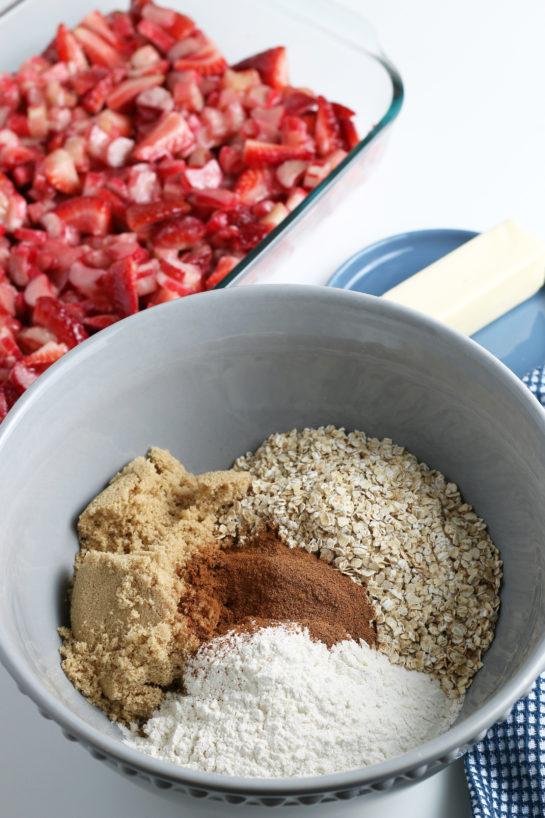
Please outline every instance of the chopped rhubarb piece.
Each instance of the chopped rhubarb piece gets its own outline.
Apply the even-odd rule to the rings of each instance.
[[[106,276],[105,285],[111,296],[113,306],[115,310],[120,316],[125,317],[138,312],[138,296],[136,288],[136,268],[133,258],[126,258],[112,264]]]
[[[82,325],[72,314],[65,304],[53,297],[43,297],[38,299],[33,312],[33,323],[44,327],[53,333],[60,343],[65,343],[70,349],[88,337],[86,330]]]
[[[232,67],[237,71],[252,69],[256,69],[259,73],[263,82],[271,87],[275,89],[282,89],[289,84],[286,49],[282,46],[264,51],[241,61]]]
[[[109,73],[104,77],[92,88],[86,92],[82,99],[82,106],[91,114],[97,114],[103,108],[110,93],[114,85],[114,77],[112,73]]]
[[[17,361],[11,370],[7,383],[11,384],[19,395],[23,393],[37,378],[38,374],[26,366],[22,361]]]
[[[109,231],[111,220],[111,209],[109,204],[103,200],[93,196],[83,196],[68,200],[57,207],[54,214],[64,223],[75,228],[81,233],[95,235],[105,235]]]
[[[174,154],[187,152],[194,145],[194,136],[182,115],[177,112],[170,112],[162,117],[157,124],[136,147],[133,154],[135,159],[146,161],[154,161],[165,156],[170,156]]]
[[[142,228],[158,222],[170,217],[186,213],[190,210],[190,205],[185,201],[160,201],[149,203],[131,205],[127,211],[127,222],[131,230],[138,230]]]
[[[36,305],[38,298],[48,296],[57,297],[57,288],[53,285],[48,276],[42,273],[31,279],[25,288],[24,293],[24,300],[28,306],[33,307]]]
[[[183,173],[183,177],[191,188],[196,190],[219,188],[223,178],[223,174],[221,168],[216,159],[211,159],[200,168],[186,168]]]
[[[191,205],[203,209],[213,209],[218,208],[224,210],[228,210],[237,206],[240,200],[238,196],[235,192],[222,188],[216,189],[206,189],[194,191],[189,195],[188,200]]]
[[[43,327],[34,326],[32,327],[24,328],[20,330],[17,336],[17,342],[21,350],[26,354],[33,352],[50,341],[56,341],[55,335]]]
[[[79,192],[81,187],[79,176],[70,153],[61,148],[54,151],[46,156],[42,166],[42,170],[49,184],[61,193],[72,195]]]

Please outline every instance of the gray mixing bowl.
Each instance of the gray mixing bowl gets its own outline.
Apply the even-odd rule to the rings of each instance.
[[[389,789],[432,774],[450,762],[496,721],[506,716],[545,665],[545,608],[543,600],[545,565],[545,413],[523,385],[502,365],[473,342],[418,314],[369,296],[327,288],[291,286],[259,286],[194,296],[146,311],[109,328],[66,355],[32,386],[0,428],[0,501],[3,515],[0,531],[0,656],[24,693],[61,726],[66,735],[132,779],[180,801],[180,815],[232,815],[242,810],[250,817],[278,804],[282,815],[308,813],[300,805],[313,805],[312,815],[361,814],[361,794]],[[118,729],[77,693],[60,669],[56,627],[66,620],[65,591],[78,545],[74,525],[78,513],[121,466],[153,445],[168,448],[192,471],[227,467],[237,455],[257,446],[271,432],[331,423],[393,438],[458,483],[464,496],[486,520],[504,561],[501,613],[494,643],[470,689],[459,721],[444,735],[399,758],[370,768],[322,777],[285,780],[240,779],[191,771],[149,758],[122,745]]]

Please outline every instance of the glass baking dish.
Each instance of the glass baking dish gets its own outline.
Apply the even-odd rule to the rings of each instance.
[[[340,259],[330,241],[320,236],[319,227],[327,219],[331,220],[343,206],[348,206],[352,193],[360,188],[382,152],[389,127],[400,111],[403,98],[403,86],[399,73],[382,51],[372,28],[365,18],[332,0],[205,0],[163,0],[160,4],[170,6],[191,16],[217,44],[229,62],[233,63],[262,50],[279,45],[287,46],[291,83],[295,86],[307,87],[356,111],[356,124],[362,139],[337,168],[305,198],[292,213],[238,263],[232,272],[218,284],[219,288],[241,283],[292,281],[316,283],[325,282]],[[54,35],[59,21],[73,26],[94,7],[107,12],[118,6],[125,8],[128,0],[20,0],[0,11],[0,70],[11,71],[31,55],[41,53]]]

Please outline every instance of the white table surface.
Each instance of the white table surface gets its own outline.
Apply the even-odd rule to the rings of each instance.
[[[323,226],[322,241],[336,242],[339,263],[368,243],[400,231],[432,227],[453,227],[482,230],[512,216],[545,239],[544,199],[545,179],[545,112],[543,81],[545,74],[545,5],[539,0],[458,0],[457,4],[425,0],[344,0],[344,4],[362,12],[378,29],[383,46],[396,63],[405,83],[406,99],[400,117],[394,125],[386,154],[367,184],[366,195],[358,197],[358,207],[343,214],[342,227],[336,219]],[[157,796],[140,790],[94,760],[80,747],[65,741],[55,724],[42,720],[32,702],[20,695],[7,673],[0,667],[0,814],[5,818],[109,818],[114,816],[136,818],[179,818],[181,809]],[[418,818],[467,818],[471,814],[460,761],[442,773],[402,793],[384,797],[379,806],[361,803],[361,818]]]

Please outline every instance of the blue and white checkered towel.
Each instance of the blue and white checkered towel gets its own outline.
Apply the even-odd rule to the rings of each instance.
[[[484,739],[476,745],[467,753],[465,762],[466,774],[474,818],[545,818],[545,673],[536,682],[529,696],[518,702],[507,720],[491,728]],[[530,372],[522,380],[545,408],[545,366]]]

